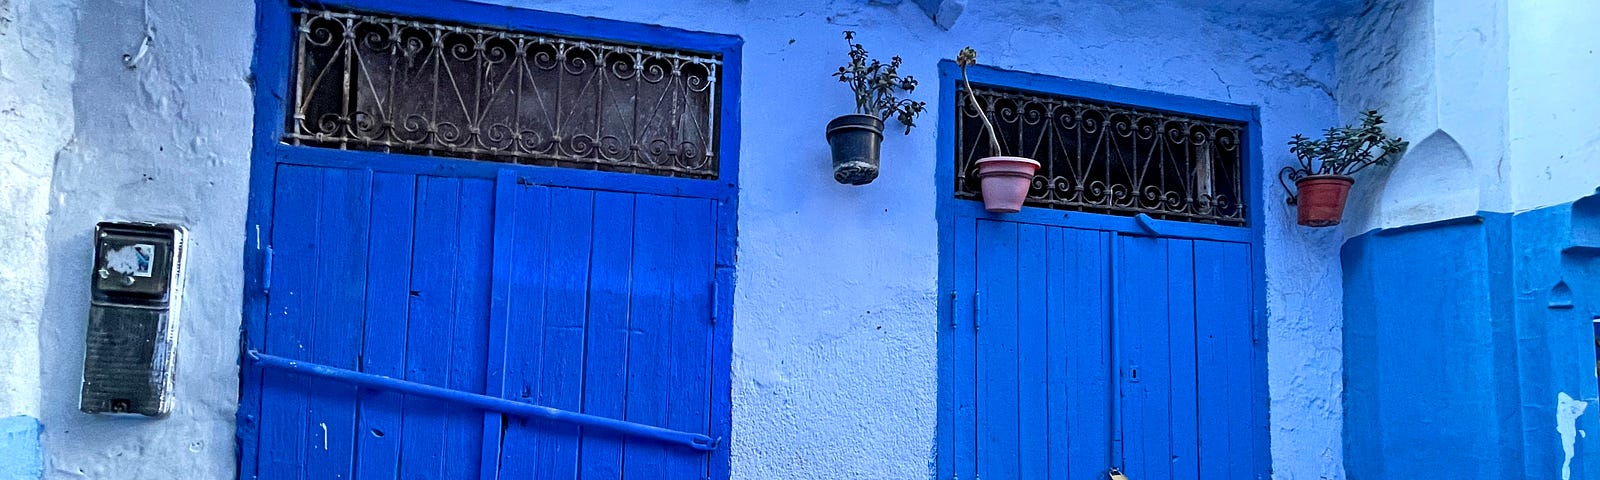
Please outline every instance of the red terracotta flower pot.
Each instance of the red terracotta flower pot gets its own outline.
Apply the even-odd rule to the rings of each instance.
[[[1348,194],[1353,182],[1352,177],[1341,175],[1310,175],[1296,181],[1298,192],[1298,225],[1314,227],[1325,227],[1337,225],[1341,222]]]
[[[978,170],[977,175],[980,180],[982,200],[987,211],[997,213],[1014,213],[1019,212],[1028,194],[1036,170],[1040,167],[1040,163],[1031,159],[1020,157],[997,156],[983,158],[976,161]]]

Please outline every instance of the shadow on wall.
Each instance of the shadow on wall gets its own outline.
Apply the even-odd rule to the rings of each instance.
[[[1600,250],[1600,190],[1597,190],[1596,194],[1580,199],[1573,204],[1572,213],[1572,240],[1569,248],[1588,249]]]
[[[1600,190],[1595,194],[1572,203],[1570,218],[1570,240],[1561,253],[1561,273],[1563,280],[1551,291],[1551,304],[1554,309],[1560,302],[1564,308],[1583,307],[1578,314],[1585,319],[1600,320],[1600,285]],[[1574,299],[1574,285],[1578,298]]]
[[[1465,151],[1450,134],[1442,130],[1436,130],[1421,141],[1415,142],[1390,168],[1387,175],[1370,183],[1364,198],[1377,198],[1365,204],[1363,209],[1354,213],[1367,220],[1361,229],[1349,233],[1358,234],[1373,228],[1389,228],[1471,216],[1479,210],[1479,192],[1472,162]]]
[[[1365,200],[1350,202],[1349,227],[1345,231],[1348,236],[1358,235],[1373,229],[1415,225],[1476,215],[1479,205],[1479,191],[1472,161],[1465,151],[1450,134],[1442,130],[1437,130],[1420,141],[1414,142],[1399,159],[1379,175],[1357,181],[1352,197]]]

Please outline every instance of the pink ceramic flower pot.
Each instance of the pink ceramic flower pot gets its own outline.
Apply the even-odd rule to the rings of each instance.
[[[1040,163],[1034,160],[1022,157],[996,156],[977,160],[977,175],[980,180],[982,200],[987,211],[997,213],[1014,213],[1019,212],[1028,194],[1036,170],[1040,167]]]

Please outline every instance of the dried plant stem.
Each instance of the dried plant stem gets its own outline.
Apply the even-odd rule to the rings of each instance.
[[[985,112],[983,106],[978,99],[974,92],[967,74],[965,65],[961,65],[961,70],[963,82],[966,87],[966,91],[973,106],[979,113],[979,117],[982,121],[990,143],[992,155],[1003,155],[996,131]]]

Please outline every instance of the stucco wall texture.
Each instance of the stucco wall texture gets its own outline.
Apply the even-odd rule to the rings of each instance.
[[[1337,29],[1340,121],[1350,123],[1364,110],[1378,109],[1385,114],[1388,131],[1411,142],[1411,147],[1389,168],[1363,171],[1351,199],[1343,233],[1351,237],[1376,228],[1403,226],[1471,215],[1480,210],[1505,212],[1511,210],[1513,164],[1508,161],[1508,89],[1507,54],[1509,30],[1502,0],[1417,1],[1409,0],[1376,0],[1360,15],[1347,20]]]
[[[76,80],[72,82],[72,140],[56,155],[51,186],[50,226],[43,239],[48,248],[48,290],[41,328],[44,443],[47,478],[206,479],[231,478],[235,473],[233,427],[237,398],[237,358],[252,110],[249,71],[253,46],[254,11],[251,2],[211,1],[201,5],[180,1],[149,1],[149,18],[156,31],[155,41],[137,69],[124,66],[122,56],[136,51],[145,30],[141,2],[129,0],[82,0],[77,3]],[[188,225],[190,232],[189,278],[180,328],[175,410],[169,418],[158,421],[90,416],[77,411],[89,298],[87,276],[91,268],[93,225],[102,220],[164,221]]]
[[[1290,158],[1282,141],[1294,133],[1320,130],[1336,121],[1334,39],[1321,21],[1203,9],[1185,1],[973,1],[951,31],[940,30],[910,1],[889,6],[860,0],[595,2],[574,0],[506,1],[516,6],[731,34],[744,37],[742,183],[734,338],[732,459],[736,479],[928,478],[935,448],[937,223],[934,214],[937,127],[930,116],[908,136],[891,135],[884,144],[884,174],[872,185],[848,188],[831,180],[822,125],[851,108],[847,90],[827,76],[845,60],[841,31],[852,29],[875,56],[904,56],[905,72],[926,80],[917,99],[936,99],[936,62],[971,44],[993,66],[1261,107],[1265,182]],[[250,2],[149,0],[149,18],[158,33],[148,57],[135,70],[122,66],[121,55],[134,51],[145,28],[139,0],[32,0],[76,10],[76,20],[60,27],[77,31],[71,71],[51,75],[57,85],[71,81],[71,104],[47,110],[71,119],[51,131],[73,131],[66,146],[36,145],[54,165],[50,179],[48,228],[38,242],[48,264],[47,286],[26,294],[41,302],[40,353],[46,478],[230,478],[234,470],[233,423],[237,394],[237,350],[252,114],[250,78],[254,17]],[[90,233],[95,222],[107,219],[170,221],[189,225],[193,245],[180,339],[176,412],[160,421],[92,417],[76,411],[87,303]],[[1274,470],[1279,479],[1341,478],[1339,231],[1296,228],[1274,182],[1265,188],[1269,366]],[[37,277],[43,266],[4,267]]]
[[[56,152],[67,142],[73,132],[71,94],[76,28],[72,2],[64,0],[14,3],[0,0],[0,133],[0,178],[0,237],[0,246],[4,246],[5,258],[0,261],[0,418],[22,415],[37,417],[40,403],[38,327],[43,315],[47,278],[39,273],[47,270],[45,233],[48,225],[50,178]]]

